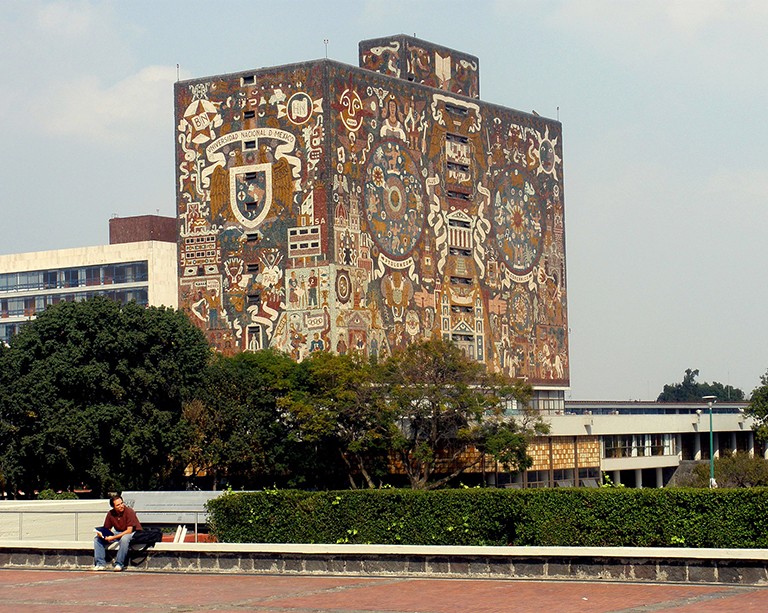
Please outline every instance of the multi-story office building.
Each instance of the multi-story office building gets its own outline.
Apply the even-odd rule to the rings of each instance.
[[[536,404],[546,409],[561,410],[569,376],[561,123],[557,121],[480,101],[478,58],[403,35],[359,43],[360,68],[325,60],[195,79],[176,83],[177,204],[181,235],[179,253],[180,305],[224,353],[275,346],[300,360],[317,349],[385,356],[411,342],[437,334],[458,344],[469,356],[511,376],[524,378],[536,388]]]
[[[154,216],[110,219],[110,245],[5,255],[0,256],[0,341],[8,342],[21,326],[47,307],[60,301],[82,300],[97,295],[103,295],[122,303],[133,301],[143,305],[167,306],[177,308],[178,290],[176,259],[176,219]]]
[[[620,402],[566,401],[564,410],[542,411],[542,416],[550,425],[550,436],[534,439],[529,450],[535,462],[530,470],[515,476],[511,481],[501,474],[498,483],[522,487],[575,486],[595,486],[603,473],[608,474],[613,482],[632,487],[660,487],[668,485],[678,469],[684,462],[710,459],[710,418],[706,403],[665,403],[641,401]],[[768,450],[755,442],[752,417],[745,415],[746,402],[716,403],[712,418],[712,456],[716,458],[726,453],[741,451],[768,457]]]

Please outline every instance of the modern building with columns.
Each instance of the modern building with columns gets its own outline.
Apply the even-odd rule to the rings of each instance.
[[[609,475],[612,481],[630,487],[665,487],[683,462],[708,460],[710,456],[710,424],[708,407],[705,402],[667,403],[639,401],[620,402],[608,401],[565,401],[565,411],[544,411],[544,417],[551,427],[550,435],[535,440],[530,449],[536,463],[527,473],[517,475],[511,485],[516,487],[597,485],[593,476],[596,472]],[[768,458],[768,450],[756,444],[752,419],[744,413],[748,402],[715,403],[712,416],[713,452],[715,458],[730,452],[743,451]],[[549,452],[554,440],[556,447],[566,445],[570,451],[571,467],[557,465],[557,454]]]

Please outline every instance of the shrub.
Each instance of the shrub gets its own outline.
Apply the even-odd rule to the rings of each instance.
[[[73,492],[61,491],[63,492],[56,492],[51,489],[46,489],[38,492],[38,500],[67,500],[78,499],[78,495]]]
[[[229,493],[208,502],[209,528],[220,542],[303,543],[365,543],[434,545],[652,546],[759,548],[768,546],[768,526],[762,521],[768,509],[768,488],[731,490],[666,489],[473,489],[424,491],[410,490],[373,490],[310,492],[296,490]]]

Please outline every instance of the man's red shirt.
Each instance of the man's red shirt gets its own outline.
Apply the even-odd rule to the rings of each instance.
[[[107,513],[105,520],[104,527],[110,529],[114,528],[119,532],[124,532],[129,526],[133,526],[134,532],[142,530],[141,525],[135,512],[136,511],[126,505],[122,513],[118,513],[116,510],[112,509]]]

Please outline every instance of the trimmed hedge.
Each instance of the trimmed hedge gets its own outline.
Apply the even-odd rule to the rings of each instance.
[[[706,490],[698,489],[573,489],[469,489],[426,491],[406,490],[369,490],[322,492],[309,492],[296,490],[229,493],[207,502],[210,531],[220,542],[296,543],[358,543],[448,545],[628,546],[671,546],[729,548],[765,548],[768,543],[768,488]]]

